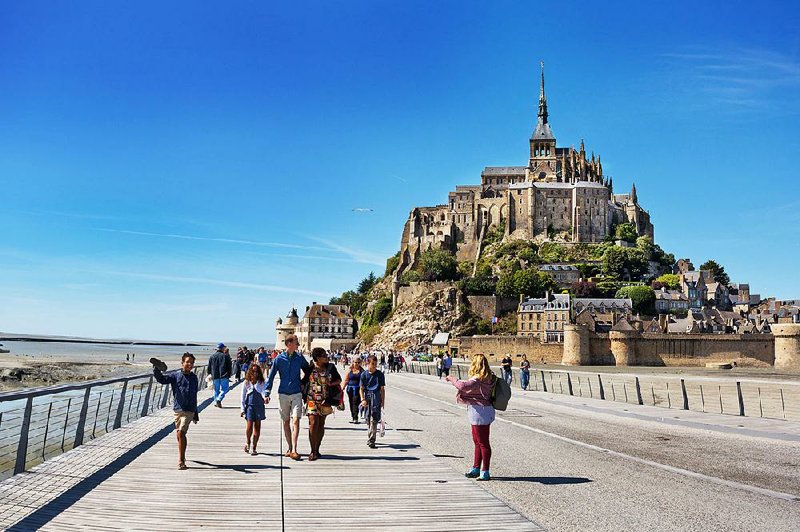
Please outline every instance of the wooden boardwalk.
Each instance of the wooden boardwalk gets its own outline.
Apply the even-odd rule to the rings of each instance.
[[[238,415],[238,389],[233,389],[223,408],[204,408],[200,423],[190,428],[186,471],[179,471],[171,411],[166,409],[141,419],[0,483],[0,527],[9,530],[159,530],[243,530],[247,529],[284,530],[381,530],[542,530],[541,528],[416,444],[390,427],[376,450],[366,447],[366,426],[349,424],[343,412],[331,417],[322,448],[323,458],[316,462],[284,460],[281,471],[280,425],[274,404],[269,406],[257,457],[244,454],[243,422]],[[300,451],[308,452],[307,422],[301,422]],[[202,391],[200,397],[208,405],[209,391]]]

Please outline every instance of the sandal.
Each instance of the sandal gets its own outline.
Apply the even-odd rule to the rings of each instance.
[[[251,456],[256,456],[258,453],[255,447],[254,447],[251,452],[250,451]]]
[[[188,468],[184,462],[178,464],[178,470],[187,470]]]
[[[250,451],[249,444],[246,444],[244,447],[244,451],[245,453],[249,453]]]

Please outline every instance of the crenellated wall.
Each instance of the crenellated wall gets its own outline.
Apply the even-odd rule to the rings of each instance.
[[[469,337],[460,337],[450,341],[450,347],[457,347],[459,356],[463,355],[468,357],[476,353],[481,353],[485,355],[492,361],[499,361],[507,354],[511,354],[515,359],[520,355],[525,354],[531,363],[544,363],[559,364],[562,359],[562,344],[553,344],[541,343],[536,337],[476,335]]]

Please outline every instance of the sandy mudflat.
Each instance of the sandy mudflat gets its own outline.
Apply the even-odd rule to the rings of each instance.
[[[148,362],[149,356],[156,356],[167,363],[170,369],[177,369],[180,365],[181,353],[149,353],[137,355],[133,363],[125,361],[125,354],[76,356],[75,354],[63,355],[25,355],[10,353],[12,354],[0,354],[0,391],[8,391],[31,387],[48,386],[56,384],[122,376],[150,372],[152,367]],[[193,348],[198,365],[206,363],[210,352],[206,349]]]

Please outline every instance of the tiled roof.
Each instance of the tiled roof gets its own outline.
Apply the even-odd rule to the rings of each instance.
[[[352,319],[352,315],[345,305],[327,305],[317,304],[311,306],[307,311],[303,319],[312,318],[331,318]]]
[[[525,175],[526,166],[513,166],[511,167],[485,167],[481,175]]]
[[[603,306],[608,308],[625,309],[632,310],[632,300],[629,298],[575,298],[573,303],[576,308],[581,307],[598,307]]]
[[[570,264],[543,264],[538,266],[539,271],[576,271],[579,269],[575,266]]]

